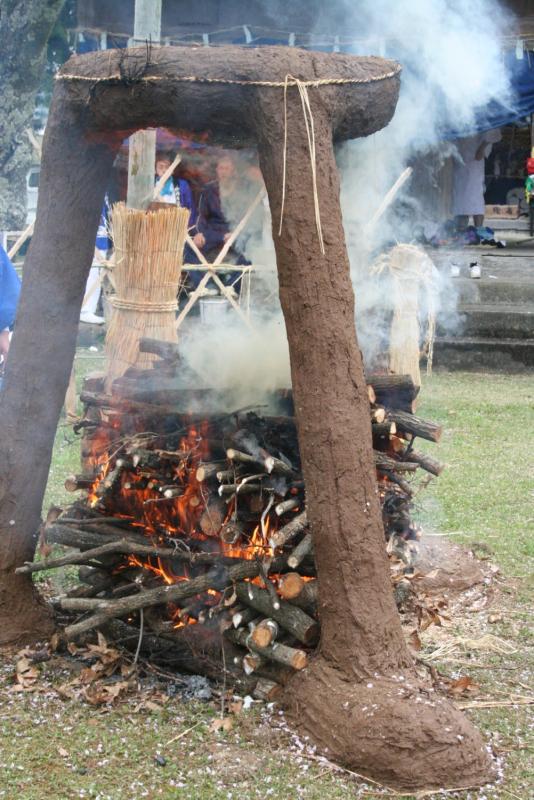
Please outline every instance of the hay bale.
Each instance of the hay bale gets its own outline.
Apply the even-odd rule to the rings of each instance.
[[[111,224],[115,256],[115,265],[113,271],[116,294],[110,298],[113,311],[106,338],[107,377],[106,382],[108,387],[130,367],[149,368],[155,356],[139,352],[139,339],[144,336],[166,341],[177,341],[176,322],[177,296],[183,260],[183,249],[189,221],[189,209],[171,205],[167,209],[147,212],[127,208],[124,203],[118,203],[112,209]]]

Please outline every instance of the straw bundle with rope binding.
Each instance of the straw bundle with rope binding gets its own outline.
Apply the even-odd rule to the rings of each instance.
[[[189,222],[189,210],[171,204],[168,209],[147,212],[127,208],[124,203],[118,203],[112,209],[111,224],[115,255],[115,265],[113,271],[116,294],[110,300],[113,311],[106,338],[107,382],[108,387],[131,366],[148,368],[155,356],[138,352],[139,339],[144,336],[166,341],[177,341],[175,320],[178,288],[183,259],[183,250]]]
[[[427,373],[431,374],[435,333],[436,277],[436,269],[431,259],[418,246],[401,244],[394,247],[376,261],[371,271],[379,275],[385,268],[389,269],[393,285],[393,316],[390,332],[389,357],[389,368],[393,373],[411,375],[416,386],[421,386],[421,377],[419,363],[421,355],[420,342],[421,337],[420,322],[420,306],[423,300],[422,291],[425,290],[425,303],[427,315],[425,340],[422,348],[427,356]]]

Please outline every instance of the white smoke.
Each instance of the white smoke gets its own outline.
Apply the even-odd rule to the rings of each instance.
[[[503,61],[502,36],[510,26],[510,18],[494,0],[413,0],[408,4],[390,0],[369,0],[365,2],[347,2],[347,13],[352,15],[355,30],[363,17],[369,35],[379,33],[382,38],[381,48],[385,56],[399,60],[402,65],[400,98],[393,119],[387,127],[370,137],[346,143],[339,154],[344,186],[344,202],[351,218],[366,224],[370,209],[377,207],[385,193],[412,158],[436,149],[446,131],[469,132],[476,118],[491,101],[496,100],[506,105],[511,103],[510,85]],[[376,55],[376,39],[363,39],[358,48],[360,54]],[[450,154],[451,146],[445,143],[440,150],[443,156]]]
[[[493,99],[505,104],[510,101],[510,88],[502,57],[502,36],[510,26],[510,16],[493,0],[411,0],[410,4],[392,0],[345,1],[345,37],[359,36],[357,55],[380,55],[398,60],[402,64],[401,93],[393,121],[373,136],[343,144],[337,153],[341,179],[341,202],[356,299],[358,336],[367,367],[387,366],[379,360],[387,349],[393,295],[388,274],[370,277],[369,266],[373,258],[391,244],[411,241],[416,223],[423,226],[432,220],[429,197],[421,195],[417,181],[410,180],[371,234],[364,227],[402,171],[416,160],[426,173],[428,187],[436,168],[454,149],[454,145],[442,142],[445,130],[468,133],[481,112]],[[250,334],[232,309],[212,325],[198,325],[186,348],[192,366],[209,378],[207,385],[222,389],[234,387],[237,406],[260,401],[262,393],[289,384],[290,378],[286,333],[277,295],[277,278],[268,207],[261,204],[237,247],[254,265],[251,298],[254,333]],[[222,207],[233,228],[258,190],[257,175],[250,181],[250,169],[256,162],[250,151],[243,155],[232,153],[237,173],[248,180],[248,188],[234,205],[227,199]],[[457,326],[457,288],[444,269],[435,278],[439,296],[438,318],[450,331]],[[421,317],[428,311],[422,296]],[[434,178],[435,193],[441,191]]]
[[[220,317],[200,320],[191,329],[182,349],[184,359],[201,379],[205,386],[220,391],[228,410],[267,403],[273,392],[290,386],[289,354],[284,322],[281,314],[251,317],[251,329],[246,325],[228,304],[214,304]],[[209,308],[210,299],[205,301]]]
[[[338,158],[342,186],[341,201],[356,298],[359,340],[366,360],[373,362],[387,340],[387,332],[375,323],[380,319],[386,324],[391,311],[391,293],[385,276],[381,281],[369,276],[369,264],[374,256],[389,245],[412,240],[417,227],[429,231],[440,222],[435,198],[441,190],[437,171],[446,157],[455,153],[454,144],[441,141],[451,129],[460,135],[469,133],[491,100],[511,105],[511,90],[503,61],[502,38],[510,27],[511,17],[495,0],[413,0],[409,3],[400,3],[395,0],[367,0],[359,3],[346,1],[347,30],[357,30],[362,36],[357,48],[360,55],[381,55],[398,60],[402,65],[400,97],[393,119],[386,128],[367,138],[349,142],[339,147]],[[365,227],[398,177],[409,163],[416,165],[418,174],[424,173],[426,192],[422,193],[420,180],[410,179],[371,234]],[[444,269],[437,278],[438,316],[444,327],[453,329],[458,320],[455,310],[456,287]],[[422,315],[427,315],[423,297]]]
[[[271,402],[271,395],[275,390],[291,387],[288,346],[285,325],[279,301],[276,262],[272,237],[270,209],[265,193],[225,260],[225,265],[240,264],[244,260],[252,265],[251,273],[243,272],[239,304],[244,315],[249,315],[250,328],[230,303],[209,295],[199,300],[200,316],[192,321],[183,350],[184,359],[206,386],[221,391],[228,410]],[[227,191],[221,191],[221,208],[231,231],[239,225],[264,186],[255,152],[247,151],[218,152],[218,159],[231,160],[234,172]],[[235,280],[239,275],[237,269],[231,280]]]

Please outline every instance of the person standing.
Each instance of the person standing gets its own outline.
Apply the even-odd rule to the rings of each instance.
[[[105,321],[104,317],[99,316],[96,313],[101,293],[101,270],[106,261],[112,243],[108,231],[110,209],[108,197],[106,194],[101,214],[95,245],[93,260],[88,277],[80,315],[80,321],[88,324],[103,325]]]
[[[454,162],[453,179],[453,206],[452,211],[458,231],[465,231],[468,226],[470,217],[472,217],[475,228],[483,227],[485,208],[484,192],[485,188],[485,160],[489,155],[493,145],[501,140],[502,136],[499,128],[474,135],[457,141],[456,145],[460,159]]]
[[[9,350],[11,333],[15,320],[16,313],[20,292],[21,282],[12,263],[3,247],[0,244],[0,357],[3,367]]]

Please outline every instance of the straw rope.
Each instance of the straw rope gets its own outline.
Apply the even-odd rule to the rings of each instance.
[[[402,69],[401,65],[396,65],[394,69],[386,73],[379,75],[362,78],[327,78],[303,81],[293,78],[289,82],[283,81],[251,80],[243,80],[220,78],[212,78],[197,76],[142,76],[131,78],[119,73],[109,76],[101,77],[78,75],[70,73],[57,73],[54,80],[90,82],[94,84],[119,82],[138,83],[142,82],[146,83],[164,81],[187,82],[192,83],[221,84],[264,87],[269,88],[284,88],[288,85],[293,86],[299,84],[306,87],[318,88],[330,85],[355,85],[368,84],[385,80],[394,77],[400,73]]]
[[[281,236],[282,230],[285,204],[287,168],[287,141],[288,137],[287,110],[287,89],[290,83],[297,86],[301,101],[307,137],[312,177],[314,208],[317,231],[322,255],[325,254],[324,242],[322,230],[317,184],[315,137],[314,120],[306,84],[293,76],[287,75],[284,87],[284,133],[283,158],[282,199],[278,235]]]
[[[176,311],[178,307],[176,300],[166,302],[132,301],[121,299],[117,297],[110,297],[109,300],[110,304],[115,308],[119,309],[145,311],[149,311],[152,313],[166,313]]]
[[[109,298],[113,311],[106,338],[107,378],[107,387],[130,367],[150,367],[154,356],[139,353],[139,340],[143,335],[167,341],[177,341],[175,322],[177,306],[177,296],[183,257],[183,251],[189,218],[189,210],[170,204],[168,209],[148,212],[125,208],[125,203],[119,203],[112,207],[111,226],[115,250],[115,264],[113,272],[116,294]]]

